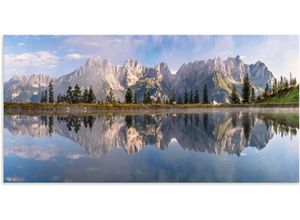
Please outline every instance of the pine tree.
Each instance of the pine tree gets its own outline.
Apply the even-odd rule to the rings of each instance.
[[[277,80],[275,77],[273,85],[273,93],[276,94],[277,94],[278,90]]]
[[[193,99],[194,99],[193,95],[193,91],[191,89],[190,94],[189,103],[193,103]]]
[[[207,84],[205,84],[203,91],[203,102],[204,104],[208,104],[209,103],[208,96],[208,91]]]
[[[41,94],[40,103],[43,103],[44,101],[44,92],[42,90]]]
[[[91,84],[88,92],[88,97],[87,102],[90,103],[95,103],[96,101],[96,97],[94,93]],[[113,93],[111,88],[112,97],[114,101],[114,98]]]
[[[180,95],[179,94],[177,102],[178,104],[182,104],[182,99]]]
[[[231,103],[236,104],[240,103],[240,100],[236,91],[236,87],[234,86],[232,90],[231,97],[230,96]]]
[[[144,94],[144,98],[143,103],[146,104],[151,104],[152,102],[150,91],[149,91],[145,89]]]
[[[82,99],[81,92],[81,90],[79,86],[78,85],[77,83],[74,88],[72,100],[72,103],[80,103]]]
[[[49,84],[48,88],[49,92],[49,103],[54,103],[54,94],[52,80]]]
[[[109,103],[115,103],[115,99],[114,94],[112,88],[110,88],[109,91],[108,96],[107,94],[106,101]]]
[[[283,85],[284,89],[287,89],[289,86],[288,80],[284,77],[284,81]]]
[[[132,90],[129,88],[128,87],[125,97],[125,102],[128,103],[132,103],[133,101],[133,97]]]
[[[66,102],[66,96],[65,95],[61,95],[61,102]]]
[[[194,99],[194,103],[199,103],[200,99],[199,97],[199,93],[197,89],[195,92]]]
[[[82,97],[82,102],[84,103],[88,103],[89,99],[89,94],[88,89],[85,89]]]
[[[62,102],[62,98],[60,92],[57,97],[57,103],[58,103]]]
[[[48,91],[46,89],[44,92],[44,102],[47,103],[48,101]]]
[[[65,101],[70,104],[72,103],[73,91],[72,87],[70,86],[69,85],[67,92],[66,90],[66,95],[65,99],[67,99]]]
[[[281,75],[280,80],[279,87],[279,91],[283,89],[284,85],[283,77]]]
[[[265,88],[263,95],[263,97],[264,97],[268,96],[269,92],[269,86],[267,82]]]
[[[268,94],[269,90],[269,85],[270,84],[266,83],[265,92],[267,92]]]
[[[291,83],[291,87],[295,87],[297,85],[297,81],[296,78],[293,78]]]
[[[255,95],[255,91],[253,87],[251,89],[251,102],[255,102],[256,98]]]
[[[134,104],[137,104],[138,103],[137,96],[137,89],[134,94]]]
[[[246,76],[244,78],[243,83],[242,98],[243,98],[242,102],[245,103],[249,103],[250,93],[250,89],[251,87],[249,77],[247,73]]]
[[[171,104],[175,102],[176,100],[175,93],[173,89],[172,98],[171,96],[170,102]]]
[[[184,97],[184,104],[187,104],[188,102],[188,93],[186,89],[185,88]]]
[[[292,77],[292,73],[290,73],[290,87],[295,87],[297,83],[297,82],[296,78],[294,78]]]

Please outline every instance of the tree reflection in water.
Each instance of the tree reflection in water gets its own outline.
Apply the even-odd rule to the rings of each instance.
[[[231,154],[240,155],[244,148],[249,146],[261,149],[265,147],[274,134],[287,135],[296,136],[299,128],[299,114],[259,113],[243,111],[235,111],[233,112],[204,112],[196,114],[171,114],[117,115],[112,114],[95,116],[91,115],[78,116],[74,115],[60,116],[39,116],[37,122],[33,122],[29,116],[21,116],[6,118],[5,126],[12,132],[19,130],[22,126],[13,126],[23,124],[22,130],[26,127],[31,136],[40,135],[48,135],[52,136],[53,133],[70,138],[86,148],[90,155],[99,154],[106,152],[115,147],[121,146],[129,153],[139,152],[144,146],[153,145],[161,149],[166,149],[174,138],[182,148],[190,150],[218,154],[225,152]],[[34,123],[39,123],[41,126],[34,126]],[[41,131],[32,128],[39,128]]]

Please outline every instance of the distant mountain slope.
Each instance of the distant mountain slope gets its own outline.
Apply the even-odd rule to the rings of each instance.
[[[13,77],[8,81],[4,83],[4,100],[6,101],[17,102],[38,102],[40,101],[41,91],[45,90],[48,86],[51,80],[55,82],[56,78],[41,74],[33,74],[29,76],[19,75],[17,75]]]
[[[248,74],[252,84],[258,94],[262,93],[265,84],[273,82],[274,76],[263,63],[259,61],[254,64],[249,65],[244,63],[239,56],[234,58],[230,57],[225,60],[218,58],[206,61],[195,61],[187,64],[183,64],[175,74],[172,74],[169,66],[165,63],[161,63],[154,67],[147,67],[140,64],[137,60],[129,59],[125,61],[123,65],[117,65],[113,64],[108,60],[99,56],[97,56],[87,60],[83,66],[76,70],[68,74],[57,78],[41,75],[21,76],[17,76],[4,83],[4,87],[5,101],[22,102],[27,102],[31,101],[36,102],[40,100],[41,91],[45,89],[51,80],[53,80],[55,96],[65,93],[68,87],[77,84],[83,89],[87,88],[91,85],[93,88],[98,100],[105,101],[107,95],[110,88],[112,89],[117,100],[124,101],[124,96],[128,86],[136,93],[139,101],[142,101],[145,90],[150,91],[152,97],[155,101],[159,96],[162,100],[170,99],[174,93],[176,97],[183,96],[185,90],[194,92],[198,89],[202,102],[202,94],[205,83],[208,85],[209,97],[209,101],[228,102],[232,87],[235,86],[238,92],[241,92],[243,77]]]
[[[210,95],[210,101],[214,100],[218,102],[228,102],[231,91],[234,85],[241,94],[243,79],[247,73],[248,74],[252,85],[256,91],[256,95],[262,93],[266,83],[271,84],[274,79],[273,75],[263,63],[259,61],[254,64],[248,65],[243,63],[243,62],[239,56],[234,58],[230,57],[223,61],[219,58],[216,58],[212,60],[204,61],[196,61],[192,63],[183,64],[175,75],[175,90],[177,95],[184,94],[184,90],[190,90],[195,91],[197,88],[201,93],[206,83],[208,86],[208,92]]]

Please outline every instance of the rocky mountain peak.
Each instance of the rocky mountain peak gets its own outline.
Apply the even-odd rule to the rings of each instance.
[[[163,74],[167,74],[171,73],[171,71],[169,67],[166,63],[162,62],[161,63],[155,66],[155,69],[159,72],[161,72]]]
[[[274,79],[273,75],[268,69],[265,64],[259,61],[254,64],[249,65],[244,63],[239,55],[235,57],[230,57],[224,60],[219,57],[205,61],[199,60],[183,64],[178,70],[176,74],[172,74],[168,65],[164,62],[160,63],[154,67],[147,67],[140,64],[138,60],[132,59],[126,60],[123,65],[119,66],[112,63],[109,60],[99,56],[89,58],[82,67],[66,75],[62,76],[58,79],[41,74],[35,74],[28,76],[23,76],[17,75],[5,83],[5,101],[26,101],[39,100],[38,98],[42,89],[46,88],[51,80],[53,81],[55,95],[60,93],[64,94],[69,86],[74,86],[77,84],[83,89],[92,86],[96,95],[98,100],[105,100],[109,88],[113,89],[117,100],[123,101],[126,90],[129,87],[138,92],[137,96],[142,98],[146,87],[150,91],[152,97],[170,97],[175,90],[175,96],[182,96],[185,90],[193,91],[197,90],[202,91],[205,84],[207,84],[210,95],[210,99],[219,102],[225,102],[230,95],[231,89],[235,85],[239,93],[244,76],[248,73],[252,85],[258,94],[263,91],[266,83],[271,83]]]

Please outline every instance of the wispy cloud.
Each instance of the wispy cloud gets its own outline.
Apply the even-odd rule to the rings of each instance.
[[[5,54],[4,56],[4,60],[5,64],[15,66],[45,66],[50,68],[56,66],[59,62],[59,57],[50,52],[46,51],[35,51],[37,52],[32,52],[16,54]]]
[[[71,61],[76,60],[86,59],[86,58],[90,57],[90,55],[86,55],[77,53],[69,53],[71,54],[67,54],[65,57],[66,59]]]
[[[16,45],[21,46],[25,46],[26,44],[22,42],[20,42]]]

